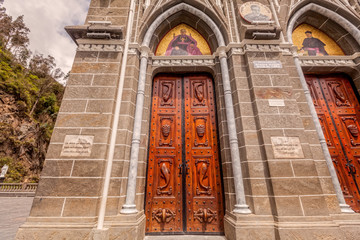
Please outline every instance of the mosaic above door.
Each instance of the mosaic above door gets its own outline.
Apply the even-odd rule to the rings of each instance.
[[[208,43],[205,39],[201,34],[191,27],[185,24],[180,24],[175,27],[166,34],[160,42],[156,50],[155,55],[158,56],[183,56],[206,55],[212,55],[211,50]]]
[[[298,47],[298,51],[299,55],[304,56],[317,56],[338,55],[340,56],[345,55],[343,51],[338,44],[325,33],[318,29],[308,24],[300,24],[294,31],[292,35],[292,39],[294,44]]]

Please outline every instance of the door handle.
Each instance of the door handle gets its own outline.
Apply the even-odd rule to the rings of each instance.
[[[183,167],[185,167],[185,174],[188,175],[190,170],[190,165],[186,163],[187,164],[181,164],[178,166],[179,172],[179,174],[182,174],[183,172]]]
[[[187,176],[189,173],[190,169],[190,165],[187,163],[191,161],[189,160],[187,160],[186,162],[185,169],[186,167],[186,172],[185,172]]]
[[[179,170],[179,174],[182,174],[183,164],[181,164],[178,166]]]

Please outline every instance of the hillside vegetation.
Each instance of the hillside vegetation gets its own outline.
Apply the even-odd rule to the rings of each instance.
[[[40,54],[32,54],[28,47],[29,43],[29,29],[25,26],[22,15],[14,20],[6,14],[6,8],[0,8],[0,169],[5,163],[10,167],[6,175],[5,182],[37,182],[45,159],[46,150],[48,146],[63,94],[64,87],[55,80],[64,77],[64,74],[56,67],[54,58],[50,56],[45,57]]]

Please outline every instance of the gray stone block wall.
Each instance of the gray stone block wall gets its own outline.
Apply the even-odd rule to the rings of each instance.
[[[216,1],[188,0],[184,1],[162,1],[161,7],[154,9],[159,1],[150,1],[149,9],[136,5],[131,42],[127,63],[114,156],[105,216],[105,234],[95,231],[104,182],[105,173],[122,58],[122,51],[78,51],[76,55],[48,152],[44,168],[29,219],[19,230],[17,239],[26,239],[29,235],[35,239],[75,239],[107,239],[144,239],[144,206],[152,85],[153,78],[159,73],[207,73],[213,77],[215,89],[220,157],[222,166],[225,204],[225,234],[228,239],[291,239],[294,235],[300,239],[320,239],[328,237],[332,234],[338,239],[350,239],[358,234],[359,214],[341,215],[338,202],[300,79],[295,64],[291,45],[282,43],[281,39],[269,40],[239,39],[250,26],[239,16],[238,7],[243,1],[222,1],[223,7],[216,6]],[[155,67],[153,52],[149,56],[146,77],[145,95],[137,173],[135,202],[138,213],[130,215],[119,214],[126,197],[139,75],[141,44],[148,27],[159,15],[180,2],[184,2],[201,10],[212,18],[224,36],[231,87],[232,97],[245,191],[246,202],[250,207],[252,214],[242,215],[233,213],[236,198],[222,77],[215,35],[207,23],[183,10],[173,15],[155,31],[149,47],[152,52],[163,35],[178,23],[183,21],[200,31],[208,40],[213,52],[214,65],[178,65],[170,63]],[[112,25],[122,26],[125,36],[130,0],[92,0],[85,23],[92,21],[111,21]],[[324,31],[329,31],[334,27],[330,35],[350,54],[359,54],[359,44],[340,27],[325,17],[318,17],[320,13],[308,13],[298,20],[296,24],[311,21]],[[90,156],[68,157],[60,156],[67,135],[82,135],[94,137]],[[304,156],[296,158],[275,158],[271,137],[294,137],[299,139]],[[287,42],[286,30],[289,21],[290,1],[276,1],[280,4],[277,13],[282,31]],[[340,68],[354,79],[355,86],[359,85],[359,65],[350,67],[342,66],[335,68],[325,66],[312,68],[318,71],[338,72]],[[254,61],[280,61],[283,68],[254,68]],[[269,106],[270,99],[283,99],[285,106]],[[257,2],[270,6],[267,0]],[[347,225],[351,220],[353,228]],[[101,44],[109,44],[104,39]],[[120,41],[119,46],[123,47],[124,43]]]

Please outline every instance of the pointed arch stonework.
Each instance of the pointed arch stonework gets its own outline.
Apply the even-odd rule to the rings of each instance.
[[[165,21],[171,16],[180,11],[186,11],[203,20],[211,29],[217,41],[219,58],[220,62],[221,76],[224,92],[224,97],[226,113],[227,129],[229,134],[228,138],[230,143],[231,161],[233,173],[236,199],[235,203],[232,207],[234,213],[247,214],[251,213],[249,207],[246,203],[245,193],[241,167],[239,147],[239,143],[237,135],[234,110],[227,57],[225,49],[225,40],[220,30],[213,20],[206,14],[200,10],[192,6],[185,3],[181,3],[165,11],[152,22],[145,35],[142,44],[141,61],[140,65],[139,80],[135,114],[134,127],[130,161],[129,174],[127,189],[126,201],[122,208],[121,213],[126,214],[134,214],[138,212],[135,202],[135,192],[139,154],[140,140],[143,110],[144,106],[144,99],[146,76],[149,54],[150,43],[154,33],[161,23]],[[195,60],[201,65],[206,64],[205,60]],[[173,60],[178,64],[179,60]]]
[[[341,52],[339,49],[337,52],[340,56],[330,56],[324,48],[325,44],[319,39],[312,36],[312,30],[317,31],[321,37],[321,31],[308,24],[312,24],[300,19],[304,16],[313,13],[332,21],[345,30],[346,34],[351,36],[349,40],[355,42],[355,46],[351,50],[347,50],[348,55],[353,54],[360,45],[360,30],[348,20],[339,14],[315,3],[310,3],[297,10],[292,16],[289,21],[287,31],[288,41],[293,44],[298,36],[294,36],[294,34],[298,35],[297,29],[305,29],[301,26],[309,27],[304,33],[309,41],[303,40],[302,47],[297,40],[298,54],[294,55],[295,64],[303,87],[308,105],[311,111],[312,119],[315,125],[318,137],[322,146],[322,150],[329,169],[341,210],[345,213],[349,213],[353,212],[349,205],[350,202],[347,197],[346,203],[344,197],[345,189],[343,178],[339,174],[338,166],[328,148],[328,144],[330,140],[327,134],[327,130],[325,118],[320,114],[319,105],[314,106],[314,100],[318,101],[314,94],[315,89],[314,86],[320,81],[325,82],[330,79],[339,75],[329,75],[325,78],[315,74],[350,73],[352,73],[354,78],[359,78],[360,69],[356,65],[356,56],[341,56]],[[336,83],[336,86],[343,84],[347,77],[337,81],[342,83]],[[328,40],[329,43],[338,45],[332,39]],[[319,101],[325,101],[327,106],[332,104],[323,99]],[[313,44],[310,46],[306,46],[310,40]],[[325,22],[322,26],[329,21],[327,20],[321,20]],[[309,50],[305,56],[304,50]],[[343,145],[341,139],[339,145]],[[337,86],[334,91],[337,93]],[[324,40],[328,36],[323,36]],[[319,85],[315,88],[319,90]],[[318,93],[319,97],[322,94]],[[341,67],[335,65],[342,65]],[[311,73],[316,75],[309,75]]]

